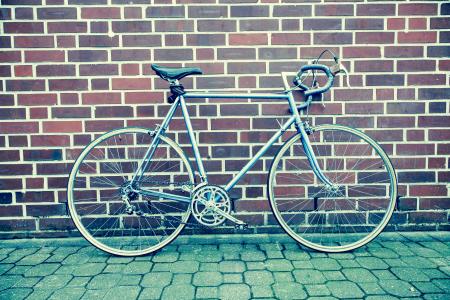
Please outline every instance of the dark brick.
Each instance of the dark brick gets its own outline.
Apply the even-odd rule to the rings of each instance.
[[[114,32],[122,33],[127,32],[151,32],[152,30],[152,26],[151,21],[145,21],[139,20],[141,21],[113,21],[112,24],[112,28]]]
[[[314,33],[314,44],[330,45],[343,44],[352,44],[353,39],[352,37],[352,33],[344,32],[335,32],[331,33]]]
[[[425,111],[425,103],[404,102],[399,102],[401,103],[387,103],[387,112],[391,114],[415,114],[424,113]]]
[[[188,17],[191,18],[216,18],[227,17],[227,7],[225,6],[189,6],[188,9]]]
[[[26,208],[26,212],[27,216],[32,216],[36,217],[45,216],[66,215],[67,215],[67,211],[66,206],[65,204],[46,204],[44,205],[27,205]]]
[[[450,46],[431,46],[427,47],[427,56],[430,57],[450,57]]]
[[[0,36],[0,48],[11,48],[11,37],[9,36]]]
[[[157,20],[155,24],[155,30],[158,32],[193,32],[194,30],[194,22],[191,20]]]
[[[185,7],[183,6],[165,6],[157,7],[159,6],[155,6],[151,7],[146,8],[146,17],[149,18],[184,18],[185,16]]]
[[[73,91],[84,90],[88,90],[88,80],[84,79],[52,79],[50,80],[49,81],[49,89],[53,91]]]
[[[265,20],[239,20],[239,30],[242,31],[275,31],[279,29],[279,25],[278,20],[275,20],[267,19]]]
[[[112,50],[111,53],[111,57],[112,61],[146,61],[150,60],[151,56],[151,53],[149,49],[132,49],[128,50]]]
[[[26,115],[26,114],[23,108],[3,108],[1,109],[0,110],[0,120],[23,119],[25,119]]]
[[[197,23],[197,30],[201,32],[232,32],[236,31],[236,28],[237,24],[235,20],[198,20]]]
[[[435,174],[434,172],[424,171],[413,171],[415,172],[407,171],[402,171],[398,172],[398,177],[399,183],[406,183],[427,182],[434,182],[435,180]]]
[[[193,56],[192,49],[156,49],[154,54],[155,56],[155,60],[178,61],[192,60]]]
[[[449,99],[450,97],[450,88],[419,88],[419,99],[428,100],[440,100]]]
[[[186,40],[186,44],[188,45],[201,46],[210,46],[225,45],[225,35],[223,34],[219,34],[213,33],[215,34],[191,34],[187,35]]]
[[[36,68],[36,72],[37,76],[75,76],[76,74],[75,65],[38,65]]]
[[[77,19],[77,11],[75,7],[47,7],[43,8],[38,8],[37,11],[37,15],[39,19]]]
[[[297,49],[295,48],[261,48],[257,51],[259,51],[258,55],[259,59],[270,59],[268,60],[275,59],[284,59],[297,58]]]
[[[43,80],[6,80],[6,90],[9,91],[41,91],[45,90],[45,81]]]
[[[33,9],[28,7],[19,7],[15,9],[15,18],[17,19],[28,20],[32,20],[34,16]]]
[[[90,107],[56,107],[52,108],[52,117],[55,118],[89,118],[91,115],[91,111]]]
[[[68,55],[69,61],[76,62],[90,62],[103,61],[107,61],[108,59],[108,54],[106,50],[70,50],[69,52],[68,50]]]
[[[269,15],[269,6],[257,5],[253,5],[249,6],[232,6],[230,7],[231,17],[268,17]]]
[[[311,6],[309,5],[285,5],[281,6],[279,5],[275,5],[273,9],[273,16],[276,17],[302,17],[311,16],[312,12],[311,11]]]
[[[38,34],[40,33],[44,33],[44,29],[43,22],[3,22],[4,30],[5,33],[34,33]]]
[[[2,192],[0,194],[0,204],[11,204],[12,202],[12,193],[8,193]]]
[[[35,220],[27,219],[12,219],[10,220],[6,219],[4,220],[0,220],[0,230],[3,231],[32,231],[36,230],[36,222]]]
[[[18,192],[16,194],[16,200],[18,203],[22,203],[43,202],[54,202],[54,192],[52,191],[28,191],[24,193]]]
[[[48,22],[47,24],[47,28],[49,33],[86,33],[87,31],[87,23],[85,22]]]
[[[118,75],[118,65],[114,64],[81,64],[79,67],[79,74],[82,76],[89,76],[108,75]]]
[[[124,47],[158,47],[162,45],[161,40],[161,36],[157,35],[123,35],[122,38],[122,42]]]
[[[328,18],[324,19],[316,18],[314,19],[304,19],[303,22],[303,30],[341,30],[342,28],[342,23],[340,19],[334,19]]]
[[[391,16],[395,15],[395,13],[396,9],[395,4],[358,4],[357,7],[357,15],[360,16]]]
[[[256,57],[256,52],[254,48],[218,48],[217,53],[217,58],[220,59],[236,59],[240,60],[245,59],[255,59]]]
[[[380,19],[358,18],[360,19],[349,19],[345,20],[345,29],[348,30],[383,30],[384,28],[384,21],[385,20],[381,19]]]
[[[366,84],[369,86],[403,86],[404,84],[404,79],[405,81],[404,75],[389,75],[385,74],[387,75],[367,75],[366,78]]]
[[[226,116],[254,116],[258,115],[258,106],[255,104],[233,104],[231,105],[221,105],[220,108],[221,115]]]
[[[196,78],[197,84],[197,88],[202,89],[215,89],[230,88],[234,88],[235,86],[235,82],[234,77],[228,77],[223,76],[219,77],[208,77],[210,78],[202,77],[198,77]]]
[[[33,166],[30,164],[19,164],[15,163],[17,164],[2,164],[0,170],[0,175],[5,175],[9,176],[14,175],[30,175],[32,174]]]
[[[256,74],[265,73],[265,63],[261,62],[248,62],[244,63],[238,62],[232,63],[234,62],[229,62],[227,68],[227,73],[232,74]]]
[[[389,58],[398,58],[417,57],[423,57],[424,51],[422,46],[387,46],[384,48],[385,52],[385,56]]]
[[[398,9],[398,15],[401,16],[422,15],[426,16],[435,15],[437,14],[438,4],[436,3],[412,3],[408,4],[404,3],[405,4],[399,4]]]
[[[419,116],[418,119],[418,126],[421,127],[446,127],[446,125],[450,124],[450,116]]]
[[[105,35],[89,35],[85,36],[81,35],[79,37],[79,46],[82,47],[115,47],[119,46],[119,37],[117,36],[112,37]]]

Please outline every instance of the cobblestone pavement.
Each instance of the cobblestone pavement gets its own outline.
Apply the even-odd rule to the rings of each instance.
[[[216,298],[233,300],[255,298],[303,299],[308,298],[323,299],[346,298],[387,299],[405,298],[450,299],[450,232],[384,234],[365,247],[354,252],[339,254],[324,254],[305,250],[284,235],[239,235],[191,237],[181,237],[176,242],[155,255],[135,258],[126,258],[110,256],[94,248],[81,239],[61,239],[17,240],[0,241],[0,299],[191,299]]]

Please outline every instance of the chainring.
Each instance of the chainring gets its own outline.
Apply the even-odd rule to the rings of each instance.
[[[220,210],[229,215],[231,211],[231,201],[227,192],[221,187],[213,185],[204,185],[199,187],[192,192],[192,203],[191,201],[192,214],[197,221],[201,224],[210,227],[218,226],[224,223],[226,219],[226,217],[215,211]]]

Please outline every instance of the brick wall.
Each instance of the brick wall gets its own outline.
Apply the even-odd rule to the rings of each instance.
[[[163,118],[168,106],[165,102],[167,83],[153,75],[149,64],[155,62],[165,65],[201,67],[206,75],[182,79],[186,88],[268,91],[278,90],[282,85],[280,71],[294,71],[328,47],[341,56],[351,72],[352,89],[342,88],[342,79],[338,80],[334,89],[325,96],[326,108],[316,104],[311,108],[313,123],[341,123],[361,128],[380,141],[392,157],[399,174],[400,201],[397,214],[401,229],[449,229],[450,198],[448,194],[450,145],[449,87],[450,51],[450,4],[443,1],[387,1],[279,0],[46,0],[1,0],[0,73],[0,230],[4,236],[27,234],[42,235],[65,228],[68,224],[65,191],[67,175],[74,159],[71,150],[81,148],[98,133],[114,128],[130,125],[153,126]],[[211,99],[191,101],[189,105],[211,182],[222,185],[265,141],[287,115],[287,104],[260,101]],[[231,193],[244,199],[236,203],[237,210],[258,225],[267,225],[270,213],[266,201],[266,175],[270,161],[270,152]],[[182,123],[177,122],[169,129],[187,147]]]

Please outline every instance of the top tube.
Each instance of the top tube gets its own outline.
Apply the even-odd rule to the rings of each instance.
[[[238,99],[289,99],[289,92],[280,94],[272,93],[216,93],[202,92],[198,93],[198,92],[193,93],[187,92],[182,96],[185,98],[215,98]]]

